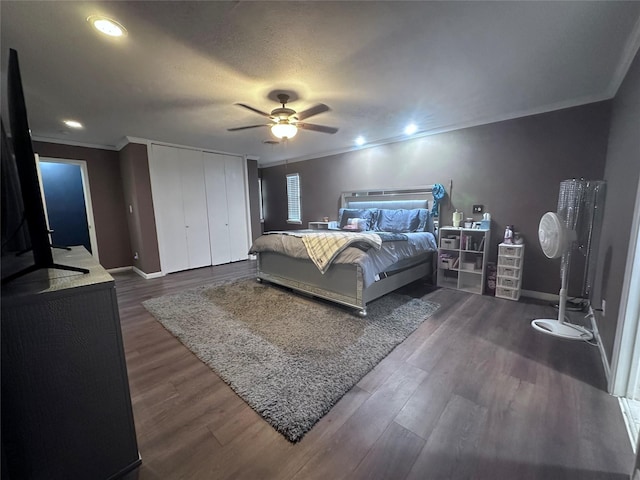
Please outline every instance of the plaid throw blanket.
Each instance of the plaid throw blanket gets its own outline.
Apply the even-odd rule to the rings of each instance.
[[[321,272],[323,274],[327,271],[336,256],[346,248],[356,243],[363,243],[377,249],[381,249],[382,241],[379,235],[371,233],[362,233],[350,232],[332,231],[330,232],[279,232],[301,238],[306,248],[308,255]]]

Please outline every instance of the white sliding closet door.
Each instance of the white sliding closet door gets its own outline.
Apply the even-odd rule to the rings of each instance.
[[[175,182],[180,179],[180,171],[174,148],[152,145],[152,154],[149,160],[154,209],[158,239],[160,259],[163,272],[168,273],[188,268],[188,258],[186,234],[184,227],[184,216],[181,183]]]
[[[182,190],[184,221],[187,242],[188,262],[188,268],[196,268],[211,265],[211,258],[209,244],[209,231],[203,161],[203,152],[194,150],[183,150],[180,160],[180,174]]]
[[[248,210],[245,191],[246,179],[244,164],[244,158],[225,156],[225,173],[227,196],[227,206],[229,222],[229,235],[231,239],[230,250],[230,257],[231,261],[236,261],[248,259],[248,251],[250,246],[248,242],[249,235],[248,230],[248,220],[247,216]]]
[[[156,145],[152,145],[152,154],[149,160],[152,190],[162,271],[166,273],[211,265],[207,208],[202,151]]]
[[[230,262],[230,248],[229,225],[226,192],[225,169],[224,160],[219,159],[220,155],[213,154],[204,152],[204,157],[206,186],[209,222],[209,236],[211,256],[213,266]]]
[[[209,233],[212,264],[217,265],[245,259],[248,257],[248,238],[246,190],[245,172],[243,166],[244,159],[240,157],[204,152],[204,163],[209,221]]]

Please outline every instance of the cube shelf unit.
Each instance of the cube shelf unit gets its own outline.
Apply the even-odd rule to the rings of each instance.
[[[477,294],[483,294],[484,290],[486,269],[490,240],[490,229],[474,229],[450,227],[440,227],[439,235],[437,286],[457,289]]]
[[[317,230],[329,230],[331,222],[317,221],[311,221],[313,222],[308,222],[308,229]]]
[[[521,290],[522,270],[525,248],[523,244],[518,245],[501,243],[498,248],[498,258],[495,296],[515,301],[519,300]]]

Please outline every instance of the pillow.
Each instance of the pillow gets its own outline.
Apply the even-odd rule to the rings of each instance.
[[[420,222],[416,232],[425,232],[434,233],[434,221],[433,216],[429,210],[420,208],[422,209],[417,209],[419,213]]]
[[[417,231],[421,231],[428,232],[434,234],[435,227],[434,226],[434,221],[432,213],[428,210],[425,210],[426,217],[424,225],[424,227]]]
[[[342,208],[339,210],[338,225],[341,230],[347,225],[348,219],[353,218],[351,219],[357,218],[363,220],[359,225],[363,231],[373,230],[377,215],[378,209],[352,209]]]
[[[426,209],[414,209],[410,210],[402,209],[393,210],[385,209],[380,209],[378,213],[377,220],[375,227],[375,231],[380,231],[396,233],[405,233],[410,232],[423,231],[427,222]]]
[[[361,218],[347,218],[347,224],[341,229],[348,231],[363,231],[367,226],[369,222],[365,219]]]

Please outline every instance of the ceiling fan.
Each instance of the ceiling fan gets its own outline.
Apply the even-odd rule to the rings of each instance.
[[[271,128],[272,134],[279,139],[291,139],[297,134],[297,130],[301,129],[325,133],[334,134],[339,130],[337,128],[303,122],[307,118],[331,110],[326,104],[318,104],[300,112],[294,110],[285,106],[289,100],[289,95],[285,94],[278,94],[277,96],[282,106],[271,111],[271,113],[267,113],[245,104],[241,103],[235,103],[238,105],[270,119],[271,123],[260,124],[233,128],[229,128],[228,131],[236,131],[266,126]]]

